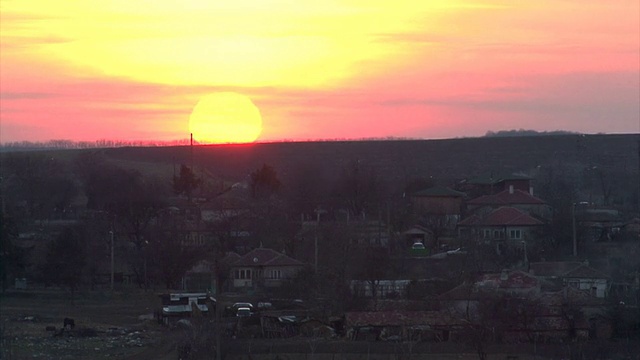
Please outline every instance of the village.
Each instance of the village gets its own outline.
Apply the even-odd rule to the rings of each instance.
[[[617,199],[608,187],[600,194],[598,186],[576,187],[561,178],[529,170],[494,172],[450,180],[426,176],[410,182],[397,191],[385,191],[375,174],[358,162],[349,162],[334,184],[311,181],[291,192],[275,167],[265,164],[240,181],[222,182],[206,171],[184,164],[172,167],[173,177],[161,186],[132,171],[123,170],[101,160],[81,158],[76,162],[86,167],[81,190],[62,199],[54,198],[48,209],[40,198],[20,198],[20,191],[3,197],[3,240],[12,239],[3,285],[5,291],[26,292],[42,289],[59,289],[73,294],[88,291],[122,292],[135,287],[157,295],[157,307],[151,311],[159,326],[195,328],[196,317],[209,319],[208,333],[229,349],[248,341],[288,344],[292,340],[362,343],[419,344],[461,344],[484,356],[492,344],[585,344],[638,338],[640,287],[640,220],[621,191]],[[18,222],[15,213],[32,220]]]
[[[255,309],[261,325],[240,336],[282,338],[303,334],[314,336],[345,337],[351,340],[399,341],[406,340],[431,341],[459,341],[468,336],[470,325],[476,331],[490,329],[492,341],[559,343],[567,341],[612,338],[622,323],[611,315],[616,311],[622,312],[637,308],[639,279],[637,271],[622,275],[619,263],[633,247],[637,252],[640,233],[640,223],[637,218],[626,221],[619,212],[583,203],[572,204],[572,252],[565,261],[546,260],[543,245],[553,211],[547,203],[534,195],[530,178],[521,174],[512,174],[492,179],[469,179],[460,184],[461,191],[439,185],[409,194],[409,204],[418,215],[415,224],[394,235],[382,217],[369,219],[365,216],[353,219],[344,211],[332,219],[327,211],[317,209],[315,218],[303,219],[298,235],[300,260],[284,251],[259,246],[244,253],[229,252],[219,261],[228,272],[222,291],[269,303],[269,309]],[[355,307],[341,314],[330,306],[338,290],[327,293],[314,275],[327,273],[320,268],[339,266],[344,264],[346,290]],[[217,288],[216,264],[211,260],[203,260],[185,273],[182,282],[184,291],[200,291]],[[322,246],[332,246],[326,235],[337,228],[344,232],[336,252],[325,257],[319,255]],[[283,306],[281,310],[271,309],[271,296],[285,296],[310,302],[309,308],[300,300],[299,307]],[[281,319],[288,314],[300,321],[297,331],[287,331],[292,322]],[[203,210],[202,217],[216,218]],[[346,264],[359,262],[356,270]],[[593,253],[600,254],[596,259],[588,260]],[[466,193],[477,195],[468,200]]]

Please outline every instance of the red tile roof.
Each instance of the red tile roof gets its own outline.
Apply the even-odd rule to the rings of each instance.
[[[238,259],[232,264],[235,268],[241,266],[246,267],[269,266],[303,266],[303,263],[284,254],[267,248],[256,248]]]
[[[504,206],[506,207],[501,207],[481,218],[475,215],[473,215],[463,220],[458,223],[459,226],[533,226],[544,225],[541,221],[516,208]]]
[[[503,274],[499,273],[495,274],[485,274],[477,284],[484,283],[491,283],[496,284],[499,289],[531,289],[537,287],[539,284],[539,280],[533,276],[523,271],[515,270],[517,271],[508,271],[506,275],[506,279],[503,279]]]
[[[473,284],[464,283],[441,295],[439,298],[445,300],[475,300],[485,298],[491,294],[500,291],[523,290],[525,291],[534,290],[540,285],[540,280],[529,274],[518,270],[506,272],[506,280],[502,273],[484,274],[478,277]]]
[[[543,292],[537,299],[546,307],[559,307],[567,304],[567,303],[575,305],[602,305],[606,303],[606,299],[593,297],[588,291],[577,289],[566,285],[563,289],[556,292]]]
[[[543,200],[534,196],[527,192],[515,189],[511,193],[508,189],[493,195],[484,195],[468,201],[468,205],[508,205],[525,204],[532,205],[537,204],[541,205],[546,204]]]

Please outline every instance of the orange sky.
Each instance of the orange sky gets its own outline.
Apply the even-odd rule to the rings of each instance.
[[[640,131],[640,3],[636,0],[438,1],[383,0],[236,0],[232,1],[188,0],[69,0],[62,3],[46,0],[0,0],[0,141],[93,140],[172,140],[188,138],[190,113],[200,98],[213,92],[232,91],[249,96],[262,113],[263,129],[259,141],[386,137],[443,138],[484,135],[488,130],[531,129],[541,131],[564,130],[591,133],[635,133]]]

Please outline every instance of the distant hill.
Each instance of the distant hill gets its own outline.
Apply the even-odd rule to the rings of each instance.
[[[170,177],[171,170],[176,165],[193,163],[195,167],[228,181],[246,180],[250,173],[264,164],[272,165],[285,185],[301,180],[306,175],[329,183],[337,178],[348,164],[357,161],[363,168],[370,169],[392,188],[402,187],[416,178],[432,177],[445,185],[454,180],[491,173],[520,172],[536,178],[543,176],[563,176],[577,181],[589,170],[598,169],[599,173],[620,182],[638,184],[640,134],[606,135],[566,135],[538,136],[497,136],[440,140],[404,140],[266,143],[236,145],[211,145],[185,146],[151,147],[127,147],[96,149],[48,150],[60,158],[70,159],[83,152],[100,152],[115,162],[131,167],[135,167],[146,173],[164,174]]]
[[[440,140],[400,140],[264,143],[237,145],[215,145],[148,147],[127,147],[95,149],[42,150],[49,157],[72,163],[79,155],[89,152],[102,154],[109,161],[120,167],[137,169],[143,174],[170,182],[174,172],[181,164],[192,165],[197,173],[204,177],[211,187],[220,189],[236,182],[248,181],[251,173],[265,164],[272,166],[286,191],[303,194],[309,191],[329,195],[339,182],[346,169],[357,163],[361,176],[372,177],[380,184],[386,196],[399,196],[409,185],[429,180],[438,185],[451,186],[465,178],[518,172],[532,178],[536,194],[551,202],[573,190],[581,201],[604,202],[605,193],[609,204],[640,212],[640,134],[606,135],[570,135],[467,138]],[[20,152],[0,152],[0,158],[20,156]],[[23,152],[30,155],[38,151]]]
[[[105,154],[114,159],[146,163],[169,164],[191,163],[221,177],[238,180],[245,179],[249,173],[264,164],[272,165],[284,181],[296,179],[301,171],[320,173],[329,180],[338,176],[347,164],[356,160],[363,166],[375,170],[377,176],[391,184],[404,184],[418,177],[433,177],[445,181],[494,172],[515,171],[534,175],[547,171],[555,171],[557,175],[568,174],[578,176],[586,169],[597,168],[611,176],[638,178],[640,134],[627,134],[623,135],[568,135],[470,138],[443,140],[428,140],[270,143],[241,145],[218,145],[166,147],[104,149]]]

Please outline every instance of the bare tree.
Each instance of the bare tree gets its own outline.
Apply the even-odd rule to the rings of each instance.
[[[344,168],[341,177],[335,187],[334,193],[339,204],[347,208],[351,216],[359,216],[368,212],[373,212],[379,209],[383,199],[383,185],[374,168],[366,165],[360,160],[356,160],[348,163]]]
[[[191,168],[183,164],[180,166],[180,171],[179,175],[173,177],[172,186],[174,193],[178,195],[183,195],[187,196],[188,201],[191,202],[193,193],[202,183],[201,179],[197,178]]]
[[[73,300],[74,295],[82,280],[82,276],[86,261],[85,255],[84,238],[84,230],[79,227],[72,228],[67,226],[47,247],[45,262],[41,264],[40,269],[45,281],[48,283],[59,285],[66,287],[71,291],[71,299]]]

